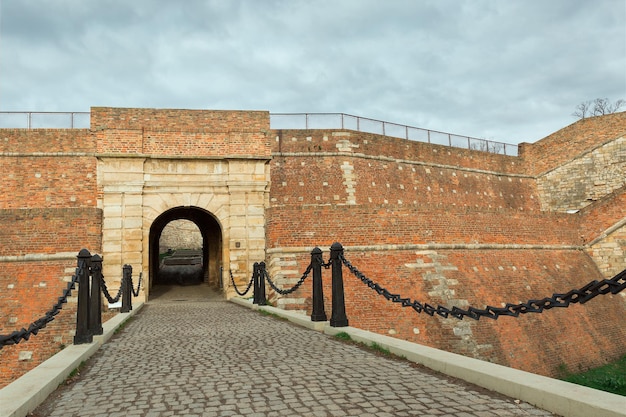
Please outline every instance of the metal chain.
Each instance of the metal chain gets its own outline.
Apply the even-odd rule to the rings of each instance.
[[[77,270],[77,274],[73,275],[71,280],[63,292],[61,297],[59,297],[56,304],[40,318],[31,323],[27,329],[22,328],[21,330],[15,331],[8,335],[0,335],[0,349],[6,345],[13,345],[17,344],[22,340],[28,340],[31,335],[35,335],[49,323],[54,320],[55,316],[60,312],[63,304],[67,303],[67,298],[71,295],[71,291],[74,289],[79,276],[80,276],[78,267]]]
[[[110,295],[108,291],[106,283],[102,274],[101,276],[101,281],[100,283],[102,292],[110,304],[114,304],[118,302],[122,294],[123,285],[120,282],[120,286],[117,294],[113,299]],[[132,286],[132,282],[131,280],[131,284]]]
[[[235,283],[234,278],[232,272],[233,271],[229,269],[230,277],[232,284],[235,290],[238,295],[243,296],[248,293],[253,283],[253,280],[254,276],[251,277],[249,282],[247,286],[245,291],[241,292],[240,292]]]
[[[138,286],[136,292],[134,289],[134,285],[131,276],[130,281],[131,290],[132,292],[134,297],[138,297],[142,282],[142,274],[140,271],[138,282]]]
[[[309,264],[307,268],[298,282],[291,288],[287,290],[283,290],[278,288],[270,278],[268,273],[266,270],[264,271],[265,277],[270,286],[278,293],[282,295],[287,295],[297,290],[301,286],[308,276],[312,268],[312,264]]]
[[[338,255],[342,262],[353,274],[369,287],[387,299],[395,303],[401,303],[402,307],[410,307],[419,313],[424,312],[431,316],[436,314],[445,318],[449,316],[462,320],[465,316],[478,320],[482,317],[496,319],[500,316],[508,316],[517,317],[521,314],[532,313],[541,313],[545,310],[557,307],[565,308],[572,304],[578,303],[583,304],[601,294],[616,294],[626,288],[626,269],[612,278],[599,281],[594,280],[579,289],[574,289],[564,294],[556,293],[549,297],[538,300],[530,300],[525,303],[513,304],[508,303],[503,307],[486,306],[485,310],[470,307],[466,310],[456,307],[449,309],[440,305],[436,307],[394,294],[368,278],[349,262],[343,255]]]

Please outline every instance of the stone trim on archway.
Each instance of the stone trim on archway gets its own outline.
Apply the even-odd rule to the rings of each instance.
[[[233,271],[236,281],[245,281],[251,274],[253,263],[265,257],[265,207],[269,182],[269,172],[264,159],[214,159],[126,157],[121,158],[101,157],[98,165],[99,181],[102,191],[101,203],[103,208],[103,240],[104,274],[108,282],[119,282],[122,264],[130,264],[137,272],[142,272],[144,277],[150,277],[156,264],[151,260],[152,228],[156,220],[171,210],[178,210],[177,214],[188,213],[176,218],[196,218],[196,223],[202,231],[202,226],[194,213],[206,213],[198,217],[210,216],[220,230],[220,246],[221,258],[218,266],[223,267],[222,282],[228,287],[229,270]],[[233,296],[227,288],[227,297]],[[149,284],[145,290],[149,295]]]

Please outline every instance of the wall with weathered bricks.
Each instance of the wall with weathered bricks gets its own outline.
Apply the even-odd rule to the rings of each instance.
[[[582,119],[552,134],[541,140],[531,144],[520,144],[519,155],[524,161],[527,172],[534,176],[540,176],[549,171],[566,164],[584,154],[606,143],[626,135],[626,112],[612,114]]]
[[[246,280],[255,260],[263,257],[265,246],[265,203],[269,177],[268,161],[271,157],[269,130],[269,113],[262,111],[227,111],[93,108],[91,112],[91,126],[97,141],[99,203],[103,209],[103,274],[110,277],[127,262],[149,278],[151,226],[158,217],[169,210],[185,207],[194,207],[210,213],[220,225],[222,233],[218,240],[223,243],[223,250],[219,257],[210,261],[216,275],[222,267],[232,269],[236,281]],[[210,277],[209,281],[218,282],[218,277]],[[145,290],[149,294],[149,284]]]
[[[161,252],[164,252],[169,249],[201,249],[203,244],[201,234],[197,226],[192,222],[188,220],[176,220],[171,222],[164,228],[159,241]]]
[[[0,290],[0,334],[25,326],[50,307],[75,270],[75,255],[82,246],[105,255],[109,263],[122,263],[122,250],[146,272],[150,224],[172,207],[200,206],[214,215],[223,229],[224,259],[240,281],[248,276],[246,266],[265,254],[270,273],[281,286],[293,286],[307,266],[313,246],[321,246],[328,260],[328,247],[337,240],[344,244],[347,258],[369,276],[391,291],[433,304],[483,307],[525,301],[582,286],[590,280],[608,277],[624,269],[626,240],[624,184],[626,113],[582,120],[534,144],[522,144],[518,157],[447,147],[345,130],[270,130],[268,112],[92,108],[90,129],[0,129],[0,162],[4,180],[0,187]],[[351,325],[545,375],[553,375],[561,364],[582,369],[623,356],[626,336],[618,324],[626,311],[624,295],[600,296],[589,303],[513,319],[462,321],[420,315],[387,302],[345,271],[347,313]],[[71,300],[59,317],[34,339],[0,350],[2,385],[72,341],[75,300]],[[311,292],[307,285],[290,297],[275,299],[281,307],[310,312]],[[330,315],[330,279],[324,285],[327,311]],[[564,213],[575,207],[578,213]]]
[[[592,280],[610,276],[613,270],[626,267],[623,255],[623,205],[618,204],[623,194],[613,192],[624,175],[619,175],[626,158],[614,151],[622,148],[621,139],[612,136],[626,125],[620,118],[618,123],[611,122],[603,139],[574,137],[577,143],[565,157],[549,158],[573,133],[581,134],[577,128],[532,145],[524,144],[524,156],[518,158],[413,142],[350,131],[274,131],[271,186],[268,219],[268,269],[279,285],[287,287],[296,283],[309,262],[311,249],[317,245],[326,251],[337,240],[346,247],[346,256],[368,276],[395,293],[433,304],[482,307],[520,302],[578,288]],[[626,311],[623,295],[607,296],[585,305],[533,316],[479,321],[433,318],[391,304],[351,276],[344,279],[348,317],[351,325],[541,374],[554,376],[563,363],[574,369],[586,369],[620,357],[626,345],[626,331],[615,325]],[[598,203],[576,214],[565,213],[558,204],[586,206],[587,194],[569,197],[571,183],[558,188],[557,174],[568,175],[591,165],[598,174],[595,178],[576,176],[595,187]],[[311,312],[311,290],[305,287],[292,295],[274,300],[280,307]],[[603,174],[612,184],[599,190],[596,180]],[[328,274],[324,288],[328,315],[330,291]],[[589,321],[603,321],[601,330],[587,326]],[[542,156],[537,162],[528,155]],[[606,230],[619,229],[606,236]],[[595,127],[606,124],[595,121]]]
[[[0,334],[8,334],[27,326],[51,309],[71,279],[76,267],[76,256],[83,247],[95,252],[101,249],[102,212],[96,208],[97,163],[94,154],[96,141],[92,134],[86,129],[67,130],[55,129],[0,129],[0,164],[3,180],[0,185]],[[74,292],[55,320],[35,336],[14,346],[6,346],[0,350],[0,387],[34,367],[73,341],[75,322],[76,301]]]
[[[578,156],[574,159],[540,176],[537,181],[539,193],[542,197],[542,210],[548,210],[563,211],[580,209],[600,199],[626,184],[626,136],[621,137],[607,142]]]

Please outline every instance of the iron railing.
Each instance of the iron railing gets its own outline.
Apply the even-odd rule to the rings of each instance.
[[[293,129],[297,130],[320,129],[344,129],[376,134],[410,140],[447,146],[488,152],[498,154],[518,156],[518,145],[450,133],[404,125],[367,118],[341,113],[270,113],[270,125],[272,129]],[[90,112],[22,112],[6,111],[0,113],[0,128],[90,128]]]
[[[0,114],[0,128],[24,128],[28,129],[43,128],[90,128],[90,112],[30,112],[8,111],[2,111]]]
[[[415,127],[341,113],[270,113],[270,124],[272,129],[346,129],[422,142],[494,153],[514,156],[518,156],[518,145],[494,141]]]

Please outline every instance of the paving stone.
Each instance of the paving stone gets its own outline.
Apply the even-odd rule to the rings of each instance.
[[[61,387],[32,414],[36,417],[103,416],[149,417],[182,416],[243,416],[247,417],[274,416],[464,416],[482,417],[497,416],[552,416],[549,412],[513,400],[414,366],[408,362],[382,357],[352,344],[343,343],[329,336],[293,325],[228,302],[204,286],[177,287],[150,300],[136,316],[92,357],[74,384]]]

